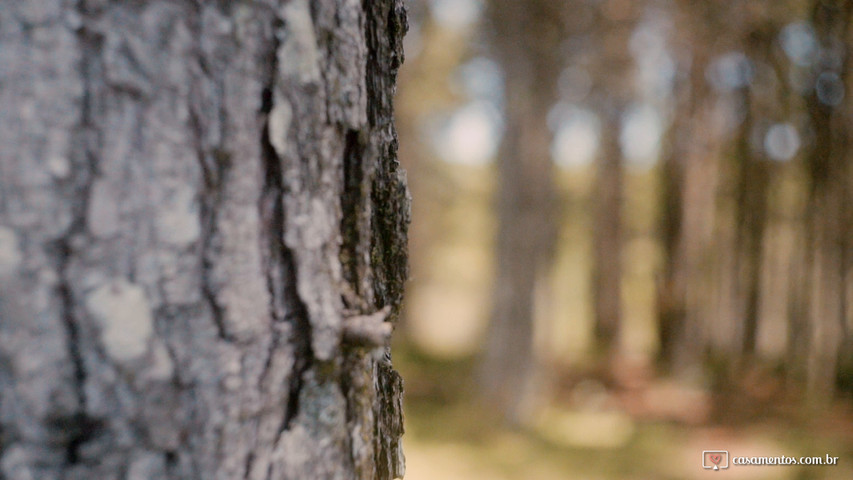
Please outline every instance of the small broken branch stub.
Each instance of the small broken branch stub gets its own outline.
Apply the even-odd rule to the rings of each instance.
[[[392,324],[386,321],[391,311],[391,306],[386,306],[372,314],[366,315],[358,315],[345,318],[343,324],[343,337],[345,342],[350,345],[374,348],[377,347],[385,346],[390,338],[393,328]]]

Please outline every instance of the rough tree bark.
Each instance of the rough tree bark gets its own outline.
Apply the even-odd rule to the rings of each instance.
[[[373,346],[389,326],[350,318],[379,311],[396,319],[407,272],[405,244],[409,202],[403,174],[397,163],[391,104],[406,24],[402,0],[351,1],[319,0],[208,2],[176,1],[125,2],[45,0],[29,2],[0,2],[0,271],[0,479],[391,479],[403,475],[401,385],[386,345]]]

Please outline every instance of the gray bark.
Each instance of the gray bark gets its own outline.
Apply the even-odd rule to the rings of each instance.
[[[378,310],[397,318],[405,278],[408,198],[403,174],[397,163],[391,101],[406,23],[401,0],[354,1],[316,0],[219,2],[63,0],[1,1],[0,6],[0,271],[0,479],[392,479],[403,475],[401,379],[391,367],[388,346],[347,341],[365,336],[363,325],[348,329],[347,318],[372,318]]]

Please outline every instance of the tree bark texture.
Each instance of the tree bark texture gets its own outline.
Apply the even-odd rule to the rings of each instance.
[[[348,341],[371,336],[347,335],[350,317],[384,311],[397,318],[406,274],[406,229],[410,209],[404,175],[397,163],[391,101],[406,23],[402,0],[231,1],[1,1],[0,6],[0,279],[0,479],[389,479],[403,476],[401,379],[391,367],[388,347]]]
[[[560,37],[560,2],[539,1],[521,2],[508,0],[490,2],[488,13],[495,35],[493,47],[505,74],[506,132],[498,156],[498,230],[496,246],[497,270],[493,295],[492,316],[482,371],[484,394],[511,424],[523,421],[534,383],[535,363],[533,346],[534,288],[546,272],[556,236],[553,166],[550,155],[550,135],[546,120],[548,110],[555,100],[555,81],[558,65],[557,47]]]

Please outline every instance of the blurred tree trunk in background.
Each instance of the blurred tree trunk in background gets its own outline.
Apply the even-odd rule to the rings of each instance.
[[[770,191],[789,157],[772,157],[773,140],[768,140],[770,126],[792,124],[807,131],[801,153],[803,174],[796,182],[807,187],[803,217],[783,220],[799,239],[787,273],[790,286],[783,297],[768,300],[789,302],[789,307],[773,310],[788,313],[786,364],[796,385],[806,384],[811,399],[830,399],[836,385],[846,379],[853,361],[850,309],[851,170],[847,139],[852,133],[844,118],[851,112],[849,62],[851,6],[850,2],[814,1],[808,23],[815,32],[817,46],[811,67],[791,66],[779,44],[784,28],[802,16],[806,2],[682,2],[675,10],[682,64],[691,68],[676,85],[674,114],[661,170],[663,177],[661,233],[665,254],[658,294],[660,357],[664,368],[699,366],[724,367],[717,380],[732,381],[758,358],[760,328],[784,329],[777,318],[762,318],[761,307],[768,287],[761,281],[771,259],[767,235],[774,203]],[[795,85],[794,68],[803,68],[805,87]],[[805,92],[802,99],[792,96],[797,87]],[[807,117],[797,121],[797,109],[804,109]]]
[[[821,50],[812,70],[813,87],[806,96],[806,108],[812,123],[815,139],[806,156],[806,166],[810,182],[805,222],[806,274],[803,285],[808,303],[807,316],[809,328],[798,341],[807,343],[806,383],[810,400],[830,399],[835,388],[839,354],[850,356],[850,352],[841,352],[841,347],[850,348],[850,326],[845,303],[845,256],[849,254],[849,231],[844,224],[849,206],[846,202],[850,183],[849,163],[851,159],[848,138],[853,134],[849,117],[852,103],[849,87],[851,15],[853,7],[850,1],[816,1],[813,6],[811,21]]]
[[[758,59],[760,66],[770,68],[765,62],[777,30],[757,14],[765,11],[755,2],[732,2],[720,4],[704,2],[683,2],[675,12],[679,31],[680,64],[690,67],[675,85],[675,111],[669,133],[670,145],[664,156],[662,169],[663,181],[661,232],[665,254],[662,277],[659,283],[658,302],[661,365],[666,370],[699,366],[709,359],[706,354],[713,352],[716,359],[728,364],[737,357],[754,354],[757,339],[764,235],[768,207],[769,167],[754,139],[759,120],[769,113],[764,98],[776,91],[754,80],[751,60]],[[721,195],[732,200],[721,204],[718,199]],[[719,34],[720,30],[729,32],[723,39]]]
[[[593,295],[595,322],[594,332],[599,350],[606,354],[614,353],[618,346],[621,325],[623,228],[622,207],[624,192],[624,156],[620,142],[623,118],[634,97],[634,60],[629,48],[630,39],[642,10],[643,2],[626,2],[611,0],[595,8],[596,19],[593,23],[591,34],[596,51],[588,57],[593,77],[592,105],[601,120],[594,195],[593,260]]]
[[[703,307],[709,304],[710,269],[708,260],[712,244],[715,213],[719,149],[725,127],[716,101],[706,79],[706,69],[717,48],[710,40],[721,17],[714,5],[703,2],[680,2],[673,12],[678,31],[676,41],[676,57],[682,72],[676,78],[674,89],[674,116],[667,135],[669,141],[663,155],[661,173],[663,177],[661,228],[664,251],[662,275],[658,285],[657,303],[659,322],[659,357],[662,370],[686,369],[701,362],[706,340],[704,324],[708,314]]]
[[[674,366],[678,340],[684,325],[685,310],[684,293],[684,285],[679,281],[677,258],[678,249],[684,223],[682,218],[684,165],[681,146],[673,133],[682,130],[680,115],[675,115],[668,135],[672,143],[663,153],[660,170],[662,190],[661,194],[659,227],[663,252],[662,270],[657,281],[656,304],[658,320],[658,353],[659,363],[663,370],[669,370]],[[675,100],[679,107],[684,100]]]
[[[785,119],[790,113],[784,106],[785,93],[790,94],[790,90],[783,87],[786,81],[778,66],[780,60],[775,57],[773,48],[785,19],[773,14],[773,8],[757,8],[753,11],[747,9],[742,16],[744,24],[741,36],[742,48],[751,66],[750,81],[735,93],[742,118],[733,139],[733,153],[727,163],[729,177],[734,189],[732,194],[733,238],[734,244],[730,275],[721,279],[733,293],[730,310],[724,313],[732,318],[735,325],[726,353],[732,356],[732,373],[751,364],[756,354],[765,254],[765,234],[767,230],[769,206],[769,188],[774,171],[771,158],[757,135],[765,132],[770,124]]]
[[[535,382],[535,361],[533,349],[534,291],[538,282],[544,281],[556,236],[555,197],[547,115],[556,98],[556,79],[560,66],[559,48],[563,3],[544,0],[521,2],[513,0],[495,0],[487,3],[487,18],[493,31],[491,45],[504,72],[505,86],[505,134],[497,156],[499,173],[497,198],[498,232],[496,247],[497,265],[491,322],[481,372],[484,396],[512,423],[522,422]]]
[[[622,205],[624,188],[622,152],[619,144],[620,118],[624,108],[610,104],[609,111],[604,112],[600,138],[599,153],[596,165],[596,175],[594,196],[593,269],[593,291],[595,322],[594,330],[597,346],[602,354],[613,354],[618,347],[621,319]]]
[[[731,159],[733,170],[735,192],[733,196],[735,224],[734,240],[736,248],[730,287],[735,291],[734,307],[730,313],[740,321],[740,328],[736,328],[731,353],[750,358],[755,353],[760,289],[760,280],[763,238],[767,209],[768,167],[765,160],[754,151],[751,137],[755,128],[751,92],[745,87],[741,93],[743,113],[744,117],[736,135],[735,153]]]
[[[0,5],[0,275],[0,477],[10,479],[388,479],[403,476],[401,382],[379,337],[375,349],[362,346],[367,332],[347,319],[386,307],[397,317],[406,274],[407,192],[397,161],[391,102],[406,23],[402,1],[347,2],[295,0],[287,2],[77,2],[5,2]]]

